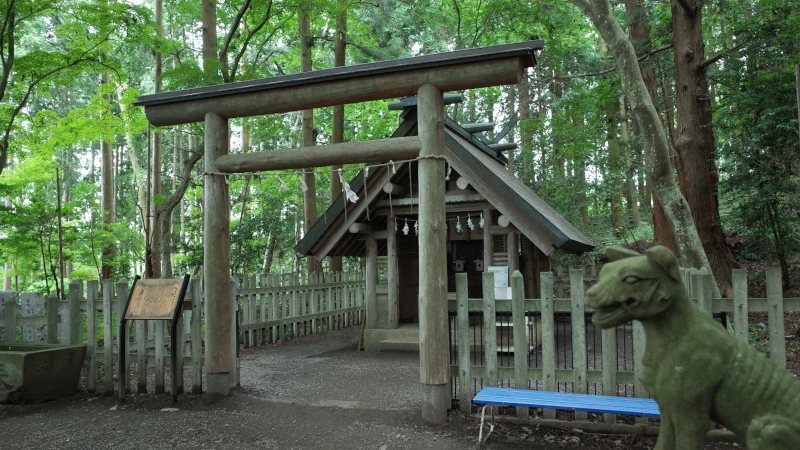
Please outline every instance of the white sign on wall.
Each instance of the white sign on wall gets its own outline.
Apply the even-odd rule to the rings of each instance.
[[[487,271],[495,273],[494,283],[495,287],[495,299],[511,299],[511,290],[509,286],[509,281],[508,266],[489,266]]]
[[[488,269],[489,272],[495,273],[494,282],[496,288],[501,287],[509,287],[508,266],[489,266]]]

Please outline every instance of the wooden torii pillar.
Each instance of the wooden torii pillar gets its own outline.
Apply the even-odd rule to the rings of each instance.
[[[445,185],[444,136],[444,106],[442,93],[434,86],[427,84],[418,89],[418,134],[421,142],[420,159],[418,163],[419,203],[419,316],[420,362],[420,380],[423,386],[423,397],[422,414],[425,421],[432,423],[446,423],[450,396],[448,387],[449,373],[446,246]]]
[[[145,115],[154,126],[166,126],[205,121],[204,230],[205,238],[204,269],[206,316],[206,352],[207,393],[227,395],[234,385],[235,343],[231,340],[234,312],[230,275],[230,208],[227,183],[223,174],[290,169],[300,169],[340,164],[396,161],[424,156],[419,163],[420,191],[420,378],[424,389],[423,418],[430,423],[444,423],[449,402],[449,373],[447,325],[446,232],[444,193],[445,162],[443,158],[444,128],[443,92],[519,83],[524,68],[535,65],[534,51],[543,48],[543,41],[532,41],[330,69],[287,76],[143,96],[133,105],[145,107]],[[356,142],[237,155],[229,155],[229,119],[302,110],[414,95],[419,96],[419,136],[364,142]]]

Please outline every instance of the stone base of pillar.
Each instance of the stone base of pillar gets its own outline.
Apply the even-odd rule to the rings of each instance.
[[[207,373],[206,378],[206,392],[210,395],[227,396],[230,394],[231,384],[231,373]]]
[[[424,421],[430,424],[444,424],[447,420],[447,412],[451,403],[450,392],[447,384],[441,385],[432,385],[422,384],[423,392],[422,416]]]

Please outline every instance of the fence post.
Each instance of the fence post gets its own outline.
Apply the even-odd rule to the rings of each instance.
[[[299,280],[299,276],[295,274],[292,279],[292,284],[293,286],[291,298],[292,298],[291,303],[290,317],[292,318],[292,338],[297,338],[299,334],[299,327],[297,321],[299,310],[299,294],[298,290],[300,281]]]
[[[320,277],[321,273],[311,273],[309,277],[310,297],[309,299],[310,303],[310,314],[312,315],[311,324],[311,334],[317,334],[317,320],[314,316],[318,311],[317,305],[318,303],[317,287],[316,286],[320,281]]]
[[[99,284],[97,280],[89,280],[87,283],[86,324],[87,322],[87,358],[88,362],[87,369],[87,389],[91,392],[96,392],[97,364],[97,313],[96,306]]]
[[[497,324],[495,308],[495,286],[494,282],[495,274],[492,272],[482,272],[483,305],[484,315],[483,319],[484,325],[484,348],[486,377],[483,385],[493,387],[497,386],[498,377],[497,372]]]
[[[70,338],[69,343],[73,345],[77,345],[83,343],[82,330],[83,332],[83,316],[81,312],[80,303],[83,296],[83,283],[78,280],[74,280],[69,283],[68,300],[68,305],[69,311],[68,318]]]
[[[0,331],[0,342],[14,342],[18,341],[18,335],[16,332],[16,322],[18,298],[18,292],[9,291],[7,292],[0,292],[0,314],[4,319],[4,329]]]
[[[202,394],[202,372],[203,362],[201,326],[202,322],[202,306],[200,281],[198,277],[190,280],[190,288],[192,301],[191,324],[191,344],[193,371],[192,376],[192,392],[198,394]]]
[[[135,323],[135,328],[136,358],[137,380],[137,394],[143,394],[147,392],[147,360],[146,356],[147,346],[147,324],[152,322],[144,320],[137,320]]]
[[[175,381],[171,385],[176,387],[176,394],[184,394],[184,347],[185,338],[184,325],[183,317],[188,312],[183,310],[184,306],[183,301],[178,306],[180,310],[175,327],[175,332],[176,336],[175,343],[175,347],[171,350],[176,353],[174,373],[171,373],[171,377],[177,377]]]
[[[701,273],[700,277],[703,302],[700,307],[709,314],[708,315],[713,317],[713,286],[714,280],[709,268],[704,268]]]
[[[617,327],[602,329],[601,352],[602,350],[602,394],[608,396],[618,396],[616,380],[617,370]],[[616,414],[604,413],[604,421],[611,424],[616,423]]]
[[[511,276],[512,300],[513,342],[515,374],[515,385],[516,389],[529,389],[528,362],[528,358],[529,348],[527,334],[527,328],[524,304],[524,293],[523,276],[517,269]],[[529,410],[527,407],[516,407],[516,413],[518,417],[528,418]]]
[[[103,343],[104,355],[104,395],[108,396],[113,395],[113,330],[114,328],[112,300],[114,289],[113,281],[109,279],[102,280],[103,287],[102,291],[103,297],[103,318],[104,338]]]
[[[556,278],[555,282],[557,289],[557,298],[565,298],[564,288],[565,284],[563,277],[565,275],[563,270],[559,267],[555,267],[554,272],[555,278]]]
[[[541,272],[540,275],[542,330],[542,361],[543,389],[546,391],[556,391],[555,366],[556,351],[555,342],[554,300],[553,300],[554,276],[552,272]],[[543,409],[543,419],[555,419],[555,409]]]
[[[257,317],[257,289],[256,276],[251,273],[248,283],[250,291],[247,297],[248,302],[249,320],[248,324],[253,324],[258,322]],[[257,333],[255,329],[251,329],[249,338],[250,346],[257,346]]]
[[[238,352],[239,344],[239,335],[237,326],[239,322],[239,303],[237,299],[239,288],[238,278],[234,277],[231,277],[230,285],[231,289],[231,297],[233,304],[231,318],[232,321],[231,326],[231,346],[230,351],[231,356],[234,360],[232,366],[231,365],[233,372],[230,377],[231,383],[230,387],[233,388],[240,386],[240,381],[239,358]]]
[[[645,339],[644,329],[640,321],[633,321],[632,328],[632,341],[633,349],[634,371],[634,395],[638,398],[646,398],[648,394],[641,382],[642,373],[644,369],[643,362],[646,344]],[[645,417],[637,417],[635,420],[637,424],[647,424],[649,420]]]
[[[260,295],[259,294],[260,308],[260,321],[265,323],[268,319],[267,310],[267,296],[266,292],[267,286],[267,275],[262,273],[261,273],[259,277]],[[261,342],[263,346],[269,341],[268,336],[269,332],[266,327],[260,328]]]
[[[123,316],[129,293],[129,286],[127,278],[120,278],[117,283],[118,329],[117,348],[121,350],[120,342],[124,338],[126,343],[125,350],[126,353],[124,357],[125,371],[124,369],[125,377],[124,382],[119,376],[122,372],[121,368],[117,367],[118,378],[120,393],[120,398],[124,398],[130,390],[130,359],[132,345],[130,343],[130,322],[127,322],[125,328],[118,325],[122,322]]]
[[[457,321],[456,319],[457,332],[456,336],[458,347],[458,356],[459,376],[458,380],[459,392],[459,408],[462,413],[471,413],[472,398],[470,385],[472,380],[471,375],[471,341],[469,335],[469,321],[468,298],[467,273],[456,273]]]
[[[272,321],[276,320],[280,317],[279,312],[279,293],[277,289],[280,285],[276,275],[271,275],[268,279],[269,287],[272,289],[268,295],[270,300],[270,310],[269,314]],[[277,342],[279,338],[279,334],[280,326],[273,326],[271,330],[272,334],[272,343]]]
[[[47,297],[46,303],[47,311],[47,344],[56,344],[58,341],[58,323],[59,319],[58,314],[59,298],[55,294]]]
[[[236,300],[237,306],[244,304],[241,309],[242,313],[241,323],[244,325],[250,323],[250,312],[248,306],[248,298],[249,278],[243,274],[241,280],[240,298]],[[250,332],[249,330],[241,333],[242,334],[241,338],[244,347],[247,348],[251,347]]]
[[[748,331],[749,326],[748,317],[749,312],[747,298],[748,293],[747,284],[747,273],[746,269],[732,269],[732,276],[733,300],[733,317],[734,333],[737,338],[744,343],[748,343]]]
[[[343,288],[343,294],[342,296],[334,307],[335,308],[346,308],[349,306],[356,306],[358,303],[354,301],[351,301],[351,296],[353,295],[353,291],[351,291],[350,281],[354,279],[349,272],[345,272],[343,280],[346,282]],[[334,316],[334,327],[338,327],[338,316]],[[358,317],[360,317],[360,312],[354,316],[356,316],[356,323],[358,323]]]
[[[572,339],[572,351],[574,385],[573,389],[574,393],[587,394],[587,389],[586,338],[585,321],[584,296],[584,273],[582,269],[571,269],[569,272],[571,307]],[[575,419],[583,421],[588,420],[588,413],[584,411],[575,411]]]
[[[769,336],[770,346],[770,359],[780,367],[785,368],[786,364],[785,335],[784,322],[784,310],[782,286],[782,278],[781,269],[777,267],[771,267],[766,269],[766,280]]]
[[[161,320],[154,320],[149,322],[155,329],[154,345],[155,361],[155,394],[161,394],[165,392],[165,375],[164,371],[165,359],[165,348],[164,344],[165,336],[165,331],[164,329],[165,321]]]

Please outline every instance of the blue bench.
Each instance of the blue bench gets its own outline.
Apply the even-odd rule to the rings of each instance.
[[[485,409],[492,406],[511,406],[556,409],[630,415],[660,418],[660,414],[657,403],[651,399],[609,396],[530,390],[525,390],[505,388],[485,387],[473,398],[473,403],[484,405],[481,412],[481,423],[479,437],[479,445],[485,440],[482,436],[484,427]],[[494,423],[486,436],[486,440],[494,429]]]

